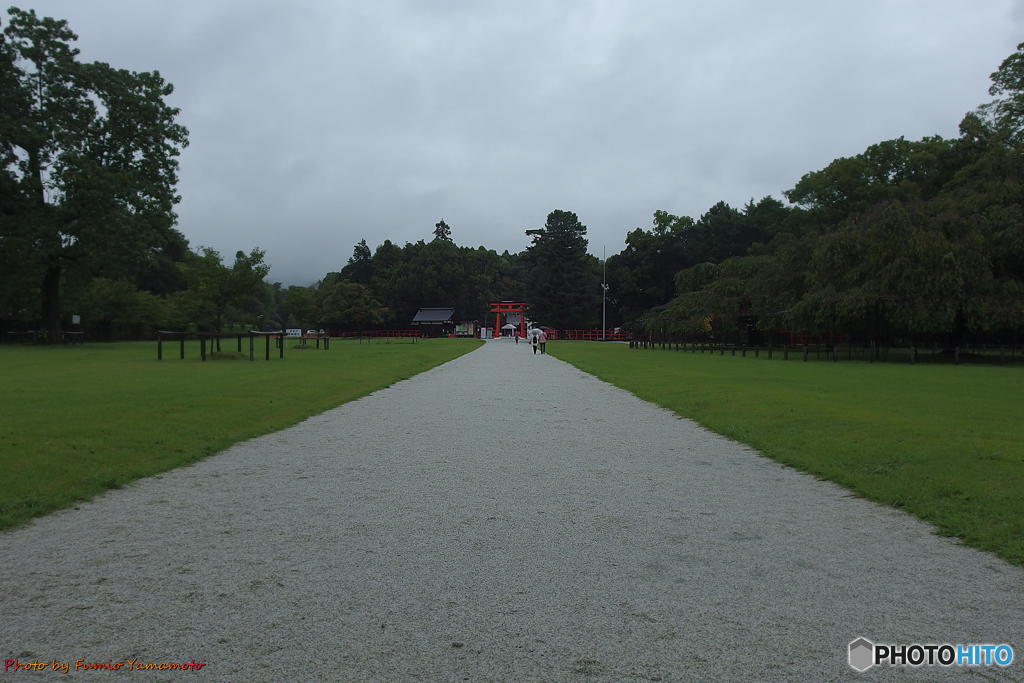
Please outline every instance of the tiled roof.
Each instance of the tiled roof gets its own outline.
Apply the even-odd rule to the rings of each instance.
[[[454,308],[420,308],[412,320],[413,323],[440,323],[450,321],[454,314]]]

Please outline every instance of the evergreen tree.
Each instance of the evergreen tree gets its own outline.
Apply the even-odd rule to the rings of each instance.
[[[600,269],[596,258],[587,254],[586,226],[581,223],[575,213],[556,209],[548,215],[544,228],[526,232],[534,238],[525,255],[529,278],[526,289],[533,319],[540,323],[557,328],[589,328],[599,324],[601,309],[601,286]]]
[[[364,238],[354,246],[353,253],[341,271],[341,276],[349,281],[365,285],[369,285],[373,278],[373,273],[374,267],[372,254]]]
[[[435,224],[434,239],[440,241],[453,242],[451,235],[451,228],[447,225],[443,219]]]

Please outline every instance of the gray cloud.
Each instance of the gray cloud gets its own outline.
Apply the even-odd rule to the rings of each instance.
[[[955,134],[962,115],[987,99],[988,75],[1016,47],[1024,22],[1020,4],[1011,0],[925,0],[824,3],[817,1],[683,3],[674,1],[484,2],[306,2],[97,0],[87,3],[39,0],[18,5],[70,21],[83,56],[138,70],[158,69],[177,87],[173,99],[192,138],[181,160],[180,228],[194,245],[213,246],[226,255],[258,245],[267,250],[272,279],[303,285],[344,264],[357,240],[406,242],[429,238],[436,220],[445,218],[459,243],[518,252],[529,243],[522,229],[539,226],[552,208],[573,209],[590,228],[591,252],[618,252],[627,229],[648,225],[655,209],[696,216],[721,199],[736,205],[790,188],[801,175],[883,139]]]

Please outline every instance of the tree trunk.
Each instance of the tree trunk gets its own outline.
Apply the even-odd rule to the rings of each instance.
[[[42,315],[44,328],[47,333],[47,343],[54,344],[62,341],[61,317],[62,313],[61,288],[62,267],[54,265],[47,268],[44,276],[42,290]]]

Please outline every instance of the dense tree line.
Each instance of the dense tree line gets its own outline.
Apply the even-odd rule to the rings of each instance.
[[[528,231],[533,243],[520,254],[497,253],[482,246],[474,248],[456,245],[452,229],[443,219],[435,225],[432,240],[407,243],[401,248],[387,239],[372,251],[364,239],[355,245],[352,255],[338,272],[329,273],[311,288],[289,287],[279,318],[299,325],[304,319],[337,328],[407,327],[419,307],[455,307],[458,319],[484,321],[489,317],[489,303],[500,300],[529,300],[534,319],[562,327],[581,327],[599,324],[600,302],[600,264],[587,250],[586,228],[572,212],[557,210],[550,213],[543,227]]]
[[[635,326],[646,330],[734,338],[781,330],[918,344],[927,340],[954,345],[969,337],[1008,341],[1016,338],[1024,323],[1024,196],[1021,188],[1024,117],[1024,43],[992,76],[994,101],[963,117],[958,138],[895,139],[874,144],[856,156],[837,159],[821,170],[806,174],[786,194],[790,207],[767,198],[738,212],[720,203],[697,222],[657,213],[653,230],[629,233],[626,250],[613,261],[621,272],[620,310]],[[672,260],[664,270],[651,266],[659,258]]]
[[[42,326],[57,340],[70,312],[82,312],[87,330],[101,337],[145,337],[157,328],[224,330],[236,325],[267,328],[325,326],[336,328],[407,327],[418,307],[452,306],[461,320],[487,320],[490,301],[526,300],[535,321],[558,328],[589,328],[601,325],[602,264],[587,252],[587,228],[572,211],[553,210],[542,225],[525,231],[531,244],[518,254],[456,244],[457,231],[440,219],[422,240],[399,245],[386,239],[372,247],[363,239],[313,286],[285,286],[265,281],[269,267],[260,248],[238,252],[229,264],[213,249],[192,247],[175,226],[177,157],[188,137],[165,100],[172,90],[158,72],[138,73],[79,61],[67,23],[12,8],[0,39],[0,307],[0,330]],[[1021,180],[1024,133],[1024,43],[992,75],[991,102],[964,116],[956,139],[887,140],[803,176],[781,201],[769,196],[738,209],[720,201],[696,219],[656,210],[651,228],[628,231],[623,251],[607,259],[608,324],[634,330],[750,337],[781,330],[878,338],[957,340],[972,334],[1006,338],[1024,327],[1024,209]]]

